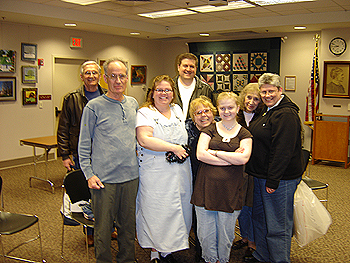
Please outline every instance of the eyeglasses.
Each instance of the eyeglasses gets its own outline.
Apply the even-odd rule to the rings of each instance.
[[[276,93],[277,93],[278,89],[274,90],[269,90],[260,92],[260,94],[261,96],[272,95]]]
[[[86,76],[93,75],[99,75],[99,72],[97,71],[87,71],[83,73],[85,74],[83,75],[88,75]]]
[[[194,113],[195,116],[200,116],[204,113],[206,115],[211,112],[211,109],[203,109],[205,110],[201,110]]]
[[[127,77],[127,75],[123,74],[114,74],[112,73],[111,75],[105,74],[107,77],[114,81],[118,79],[118,77],[120,81],[122,81],[126,79]]]
[[[156,92],[161,93],[167,93],[165,94],[173,92],[173,90],[169,89],[163,89],[165,90],[161,89],[155,89]]]

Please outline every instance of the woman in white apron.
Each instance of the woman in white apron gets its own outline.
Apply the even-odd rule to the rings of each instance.
[[[190,163],[186,149],[182,145],[187,144],[187,133],[185,127],[184,117],[181,108],[177,105],[172,103],[174,99],[174,81],[167,75],[162,75],[155,78],[146,103],[138,110],[136,129],[138,143],[138,155],[140,170],[140,177],[136,208],[136,227],[138,240],[141,247],[146,248],[152,248],[151,257],[151,263],[160,263],[159,252],[166,262],[177,262],[171,253],[177,251],[189,248],[188,239],[192,221],[192,206],[190,202],[192,191],[192,180]],[[165,159],[168,151],[173,153],[172,158]]]

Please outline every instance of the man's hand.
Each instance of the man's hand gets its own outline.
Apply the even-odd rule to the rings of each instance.
[[[71,171],[71,166],[74,166],[74,164],[70,158],[66,159],[62,161],[63,162],[63,166],[69,171]]]
[[[274,190],[276,189],[274,189],[267,187],[266,188],[266,192],[270,194],[276,191]]]
[[[101,183],[100,179],[95,175],[93,176],[92,177],[88,179],[88,187],[91,189],[97,189],[104,188],[104,186],[102,182]]]

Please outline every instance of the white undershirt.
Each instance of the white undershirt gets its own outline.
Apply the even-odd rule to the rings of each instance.
[[[252,119],[254,115],[254,113],[250,113],[243,111],[245,119],[245,121],[247,125],[248,128],[249,126],[249,124]]]
[[[183,105],[182,110],[183,108],[183,113],[186,118],[189,106],[189,102],[191,98],[193,92],[195,88],[196,83],[196,79],[194,78],[191,84],[192,85],[187,86],[183,85],[180,80],[180,77],[178,80],[178,84],[181,100]]]

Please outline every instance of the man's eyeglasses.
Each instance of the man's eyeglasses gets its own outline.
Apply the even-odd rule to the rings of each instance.
[[[272,95],[276,93],[277,93],[278,89],[274,90],[261,91],[260,94],[261,96]]]
[[[84,75],[88,76],[91,75],[99,75],[99,72],[97,71],[88,71],[84,72]]]
[[[205,110],[201,110],[194,113],[195,116],[200,116],[204,113],[206,115],[212,111],[209,109],[203,109]]]
[[[118,77],[120,81],[122,81],[126,79],[127,77],[127,75],[123,74],[113,74],[113,73],[109,75],[107,74],[105,74],[107,77],[114,81],[118,79]]]
[[[173,92],[173,90],[169,89],[163,89],[165,90],[161,89],[155,89],[156,92],[161,93],[167,93],[165,94]]]

